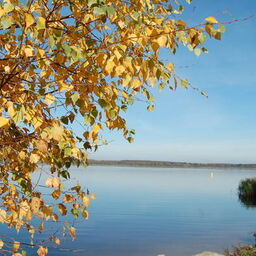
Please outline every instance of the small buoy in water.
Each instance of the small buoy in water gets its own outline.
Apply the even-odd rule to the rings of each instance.
[[[214,173],[212,171],[210,174],[210,178],[213,178],[214,177]]]

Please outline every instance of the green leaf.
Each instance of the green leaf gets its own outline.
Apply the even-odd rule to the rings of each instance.
[[[202,95],[207,98],[208,98],[208,95],[203,91],[200,92],[201,94]]]
[[[127,138],[127,139],[129,143],[132,143],[134,140],[134,138],[130,137]]]
[[[75,62],[79,60],[79,58],[76,51],[72,49],[70,55],[71,56],[73,61]]]
[[[64,151],[64,156],[67,157],[71,155],[72,153],[72,149],[70,148],[65,148]]]
[[[68,117],[64,116],[66,117],[62,117],[61,120],[61,122],[67,125],[69,121]]]
[[[81,96],[77,93],[73,94],[71,97],[71,101],[72,99],[73,104],[76,104],[77,101],[80,97]]]
[[[120,45],[116,45],[124,52],[126,52],[127,47],[125,45],[121,44]]]
[[[107,12],[106,7],[94,7],[93,11],[95,15],[106,15],[106,10]]]
[[[48,39],[49,46],[52,48],[54,47],[55,43],[55,41],[53,37],[51,35]]]
[[[110,16],[115,14],[115,9],[113,5],[108,5],[106,8],[107,14]]]
[[[18,124],[23,120],[24,116],[24,112],[21,108],[19,111],[17,111],[13,119],[13,120],[15,124]]]
[[[13,23],[12,18],[8,16],[4,16],[1,18],[1,22],[0,22],[3,29],[6,29],[10,27]]]
[[[110,119],[114,119],[117,115],[116,111],[113,109],[112,108],[109,112],[109,115]]]
[[[70,175],[68,171],[66,170],[64,171],[63,171],[60,173],[62,177],[66,179],[70,179]]]
[[[38,94],[44,96],[45,94],[45,89],[44,88],[40,88],[38,91]]]
[[[159,69],[157,69],[156,76],[159,81],[160,79],[160,78],[162,74],[161,70]]]
[[[65,53],[67,56],[68,57],[69,57],[72,50],[69,45],[65,44],[62,44],[62,48],[64,49]]]
[[[140,13],[138,12],[133,12],[133,16],[136,18],[138,18],[140,15]]]
[[[98,115],[98,111],[96,109],[92,111],[91,110],[91,115],[96,119]]]
[[[189,84],[187,79],[183,79],[179,80],[181,81],[181,86],[185,88],[189,88],[188,87]]]
[[[133,128],[131,131],[130,129],[130,134],[135,135],[136,133],[136,132]]]
[[[98,102],[101,107],[104,108],[108,105],[107,101],[103,99],[99,99]]]
[[[166,85],[165,83],[160,83],[158,86],[159,91],[163,91],[165,89]]]
[[[219,23],[220,32],[223,33],[226,31],[226,27],[224,25],[220,24]]]
[[[76,105],[80,108],[84,106],[84,101],[79,98],[76,102]]]
[[[202,50],[204,53],[208,53],[208,49],[204,47],[203,46]]]
[[[43,29],[47,28],[46,27],[46,22],[45,18],[41,17],[39,17],[37,23],[36,27],[37,27],[38,30]]]
[[[130,105],[133,105],[134,103],[134,98],[131,96],[130,95],[127,99],[127,103]]]
[[[58,39],[63,36],[63,31],[57,29],[53,29],[52,31],[56,39],[57,37]]]
[[[194,48],[194,52],[196,56],[200,56],[200,55],[202,51],[200,48],[196,48],[195,50]]]
[[[149,102],[155,102],[155,98],[154,97],[150,95],[149,99],[148,97]]]
[[[96,0],[88,0],[88,6],[91,7],[94,5],[97,5],[98,3],[98,1]]]
[[[206,42],[207,38],[207,36],[203,33],[201,33],[198,38],[201,44],[204,44]]]
[[[179,8],[179,12],[181,12],[181,14],[184,10],[185,9],[183,5],[180,5]]]
[[[95,122],[95,118],[92,116],[88,114],[88,116],[87,114],[84,118],[84,122],[86,125],[93,124]]]
[[[154,111],[155,106],[153,105],[149,105],[147,108],[148,111],[150,112]]]
[[[122,109],[125,113],[126,112],[128,108],[127,105],[122,105],[121,107],[121,111]]]
[[[66,168],[70,168],[71,164],[71,162],[65,162],[65,166]],[[64,178],[68,179],[65,177],[64,177]],[[62,176],[63,178],[63,175]]]
[[[148,100],[151,96],[148,90],[144,89],[143,89],[142,93]]]
[[[4,11],[7,13],[8,13],[14,10],[14,6],[10,3],[5,3],[3,7]]]
[[[186,0],[187,3],[190,4],[192,3],[192,0]]]
[[[79,216],[79,212],[78,209],[74,209],[74,207],[71,211],[72,215],[76,218],[80,217]]]
[[[194,49],[192,45],[190,44],[186,47],[188,47],[189,51],[193,51]]]

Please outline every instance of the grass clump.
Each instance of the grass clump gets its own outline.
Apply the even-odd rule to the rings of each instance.
[[[228,256],[256,256],[256,248],[251,245],[246,245],[248,246],[238,247],[237,247],[231,252],[228,250],[225,251],[225,255]]]
[[[241,202],[247,207],[255,207],[256,205],[256,178],[250,178],[241,181],[238,188],[238,195]],[[256,256],[256,254],[254,255]]]

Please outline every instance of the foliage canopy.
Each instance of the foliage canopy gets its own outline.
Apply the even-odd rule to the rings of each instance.
[[[59,217],[71,214],[75,217],[79,216],[88,217],[87,209],[91,200],[96,197],[88,191],[83,191],[80,184],[68,189],[63,186],[62,180],[70,177],[68,170],[72,164],[87,164],[87,150],[96,149],[101,141],[100,130],[120,130],[130,143],[135,132],[128,129],[123,115],[139,94],[148,102],[148,110],[152,112],[154,99],[150,93],[151,87],[156,85],[161,89],[167,86],[174,90],[178,86],[189,87],[189,80],[180,78],[176,75],[174,62],[166,63],[162,61],[160,52],[163,47],[175,54],[178,46],[182,44],[197,55],[207,51],[203,46],[208,36],[220,40],[225,28],[213,17],[208,17],[200,25],[190,26],[180,18],[184,8],[177,0],[44,0],[30,0],[26,1],[6,0],[0,4],[0,166],[0,190],[1,198],[0,221],[17,230],[25,227],[33,237],[35,232],[42,230],[42,223],[46,220],[58,221]],[[47,202],[36,183],[33,182],[32,175],[42,164],[50,167],[50,175],[46,181],[45,186],[52,190],[51,195],[55,203]],[[33,244],[39,248],[37,252],[40,256],[48,254],[48,247],[44,244]],[[20,242],[13,242],[12,255],[20,255]],[[41,222],[40,227],[34,227],[30,222],[37,216]],[[68,226],[71,238],[75,238],[75,227]],[[55,236],[50,239],[58,245],[61,241]],[[75,127],[82,126],[83,134],[77,133]],[[0,239],[0,249],[5,247],[6,241]]]

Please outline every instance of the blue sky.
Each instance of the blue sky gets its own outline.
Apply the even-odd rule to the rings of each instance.
[[[101,147],[99,151],[90,155],[90,158],[99,159],[138,159],[195,162],[221,162],[244,163],[256,163],[256,120],[255,116],[256,110],[256,53],[255,49],[256,37],[256,16],[248,20],[235,23],[227,26],[227,30],[221,41],[209,40],[206,45],[210,53],[197,57],[182,46],[175,56],[164,57],[169,61],[174,61],[178,67],[177,71],[180,76],[188,78],[194,87],[199,87],[208,93],[209,99],[205,98],[195,91],[181,88],[176,91],[165,90],[161,93],[155,90],[156,104],[155,112],[146,112],[146,106],[139,102],[127,112],[127,120],[130,128],[135,128],[136,134],[134,143],[130,144],[125,141],[120,134],[114,132],[106,136],[112,142],[107,146]],[[256,0],[194,0],[192,4],[186,8],[185,17],[189,24],[195,25],[209,16],[214,16],[220,21],[226,21],[248,17],[256,14]]]

